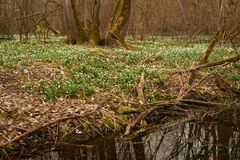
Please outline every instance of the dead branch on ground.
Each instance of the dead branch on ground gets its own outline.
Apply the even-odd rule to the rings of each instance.
[[[4,148],[8,146],[8,145],[16,142],[36,132],[40,130],[50,126],[54,124],[58,124],[57,123],[65,121],[70,120],[81,118],[88,116],[94,113],[95,113],[98,108],[98,106],[96,110],[86,113],[72,116],[68,117],[64,117],[64,118],[57,119],[46,124],[36,127],[32,129],[27,130],[26,132],[8,141],[2,145],[1,144],[0,148]]]
[[[206,78],[210,76],[212,73],[210,73],[206,75],[201,79],[200,80],[200,81],[195,84],[193,83],[194,84],[190,84],[192,85],[188,87],[187,90],[183,90],[183,92],[181,89],[178,96],[176,100],[178,100],[178,101],[183,99],[189,92],[198,86],[205,80],[206,80]]]
[[[196,71],[204,68],[213,67],[221,65],[228,63],[234,63],[240,60],[240,55],[238,55],[236,56],[222,60],[211,62],[196,66],[192,68],[184,70],[176,70],[171,73],[176,73],[191,72]]]
[[[143,91],[145,83],[144,77],[144,73],[141,74],[139,85],[138,83],[136,90],[137,90],[138,97],[140,104],[144,104],[145,103],[144,92]]]
[[[128,136],[130,135],[133,128],[134,128],[143,120],[149,115],[155,111],[161,109],[166,109],[175,106],[180,106],[178,107],[184,106],[184,107],[188,106],[189,107],[193,107],[190,105],[195,105],[199,107],[215,107],[215,106],[219,107],[223,107],[227,108],[231,107],[232,104],[228,104],[228,105],[223,103],[209,102],[205,101],[191,100],[183,99],[185,100],[179,100],[181,101],[176,100],[168,102],[169,101],[164,102],[160,102],[155,106],[147,110],[142,113],[131,123],[126,127],[125,134],[123,135]],[[240,105],[240,104],[234,104],[235,105]],[[172,111],[173,110],[169,111],[172,112]],[[174,111],[174,108],[173,109]]]

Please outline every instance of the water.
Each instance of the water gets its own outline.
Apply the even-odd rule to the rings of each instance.
[[[187,122],[171,128],[162,129],[148,135],[138,140],[125,142],[120,142],[115,139],[117,138],[100,138],[90,142],[85,146],[80,146],[76,147],[68,145],[63,146],[62,150],[48,153],[41,156],[37,156],[30,158],[26,158],[29,160],[98,160],[186,160],[190,159],[193,160],[203,159],[216,160],[240,160],[240,109],[231,109],[220,114],[216,117],[212,118],[210,117],[194,122]]]

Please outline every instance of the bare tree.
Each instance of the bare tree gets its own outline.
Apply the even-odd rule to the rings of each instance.
[[[89,13],[90,20],[86,21],[89,23],[86,25],[84,25],[85,19],[82,19],[81,11],[80,11],[76,0],[65,0],[65,11],[67,19],[69,26],[68,25],[69,31],[69,42],[74,45],[75,43],[80,44],[87,43],[91,45],[97,45],[101,44],[101,38],[104,42],[105,34],[101,33],[100,30],[101,21],[100,17],[101,3],[103,3],[99,0],[92,0],[87,2],[90,6]],[[116,47],[121,47],[126,48],[127,46],[124,40],[126,33],[126,25],[129,19],[131,10],[131,0],[117,0],[114,5],[108,26],[106,38],[106,43],[103,44]],[[83,16],[86,17],[86,15]]]

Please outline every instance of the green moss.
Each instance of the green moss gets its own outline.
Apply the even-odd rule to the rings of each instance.
[[[127,121],[128,120],[128,116],[126,115],[118,114],[120,115],[116,115],[119,119],[123,121]]]
[[[121,130],[121,125],[118,123],[116,123],[118,122],[110,117],[103,117],[101,121],[102,121],[102,123],[106,125],[112,129],[113,131],[117,131]]]
[[[13,151],[15,148],[15,144],[13,143],[11,143],[7,145],[7,150],[9,151]]]
[[[120,106],[118,110],[119,113],[130,112],[135,110],[136,109],[129,106]]]

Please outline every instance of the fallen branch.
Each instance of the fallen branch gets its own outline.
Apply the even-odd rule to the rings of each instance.
[[[187,94],[193,90],[195,88],[201,84],[207,77],[211,75],[211,73],[210,73],[206,75],[201,79],[200,80],[199,82],[195,84],[191,84],[191,86],[186,90],[178,93],[182,93],[180,94],[179,94],[176,100],[180,100],[178,101],[182,100],[186,95],[187,97]]]
[[[186,100],[188,99],[184,100],[186,99],[179,101],[183,103],[187,103],[194,104],[204,106],[220,106],[229,107],[229,105],[223,103],[209,102],[205,101],[191,100]]]
[[[174,105],[177,103],[175,102],[161,102],[163,103],[159,103],[158,105],[147,110],[141,114],[131,123],[126,127],[126,130],[124,134],[125,136],[129,136],[131,132],[132,128],[133,128],[138,124],[151,113],[156,110],[161,109],[159,108],[163,108],[169,105]]]
[[[173,100],[175,101],[166,102],[162,102],[151,108],[145,111],[141,114],[131,123],[126,127],[125,136],[129,136],[131,133],[132,128],[136,127],[136,125],[137,125],[150,114],[155,111],[161,109],[166,108],[164,107],[179,106],[183,105],[185,106],[189,104],[194,104],[200,106],[219,106],[228,107],[231,105],[227,105],[222,103],[210,102],[194,100],[183,100],[177,101],[179,100]],[[182,104],[183,103],[185,104]]]
[[[145,102],[144,94],[143,91],[145,83],[144,77],[144,73],[142,73],[141,76],[139,84],[138,84],[136,89],[137,91],[138,97],[140,104],[144,104]]]
[[[240,90],[237,88],[233,87],[227,82],[222,78],[220,76],[218,77],[217,77],[216,81],[217,85],[221,90],[226,91],[230,91],[234,93],[239,95],[240,94]]]
[[[148,57],[142,61],[139,61],[141,62],[137,65],[142,65],[149,61],[149,60],[155,56],[156,56],[156,53],[155,53],[153,54],[152,54]]]
[[[200,61],[200,65],[207,63],[208,59],[208,58],[219,41],[219,40],[222,35],[223,34],[219,31],[218,31],[211,41],[207,49],[202,57]]]
[[[95,110],[88,113],[77,115],[72,116],[68,117],[61,118],[48,123],[34,128],[29,130],[22,134],[8,141],[2,145],[1,144],[0,148],[6,148],[7,145],[8,147],[8,145],[18,141],[36,132],[37,132],[37,131],[52,125],[60,122],[66,121],[71,119],[75,119],[82,118],[91,114],[95,112],[96,112],[96,108]]]
[[[178,73],[191,72],[201,69],[209,67],[212,67],[222,65],[228,63],[234,63],[240,60],[240,55],[237,55],[237,56],[222,60],[211,62],[196,66],[192,68],[185,70],[176,71],[176,70],[172,72],[174,73]]]

